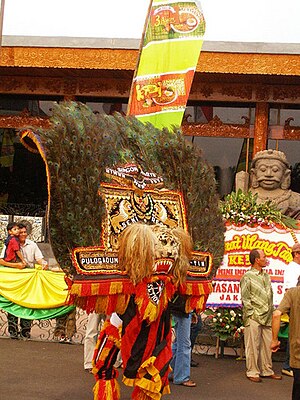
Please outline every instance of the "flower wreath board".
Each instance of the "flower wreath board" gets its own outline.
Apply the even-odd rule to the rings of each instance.
[[[246,225],[240,226],[233,224],[228,224],[226,228],[225,239],[225,248],[224,257],[221,265],[218,270],[214,279],[213,290],[208,299],[207,307],[241,307],[240,279],[250,267],[249,254],[251,250],[258,248],[264,251],[268,260],[268,264],[265,271],[270,275],[273,289],[273,298],[275,306],[279,304],[283,296],[283,275],[289,264],[292,260],[291,249],[294,244],[300,240],[300,231],[286,228],[277,224],[271,224],[267,226],[258,225],[253,227]]]

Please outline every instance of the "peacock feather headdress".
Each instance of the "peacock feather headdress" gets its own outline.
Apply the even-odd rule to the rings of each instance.
[[[27,130],[21,133],[22,140],[26,147],[37,148],[43,157],[47,167],[49,196],[49,217],[48,221],[51,244],[55,256],[64,271],[72,276],[75,272],[71,256],[72,249],[87,246],[96,246],[100,244],[102,231],[102,220],[104,216],[104,202],[98,192],[100,182],[108,182],[106,169],[117,165],[132,164],[138,165],[145,171],[153,171],[163,178],[165,188],[182,193],[185,205],[188,224],[188,230],[192,237],[195,249],[208,252],[213,255],[213,266],[210,278],[214,275],[223,257],[224,245],[224,224],[220,210],[213,170],[203,158],[201,151],[191,142],[186,140],[179,129],[175,128],[171,131],[157,129],[150,124],[143,124],[133,117],[125,117],[120,114],[109,115],[95,114],[84,104],[73,102],[63,102],[54,106],[49,129]]]

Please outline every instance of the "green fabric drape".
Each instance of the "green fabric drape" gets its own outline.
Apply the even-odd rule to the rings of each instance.
[[[2,296],[0,296],[0,308],[5,311],[17,317],[22,318],[33,320],[43,320],[56,318],[64,315],[72,311],[76,307],[72,306],[63,306],[55,308],[47,309],[34,309],[23,307],[12,302],[8,300]]]

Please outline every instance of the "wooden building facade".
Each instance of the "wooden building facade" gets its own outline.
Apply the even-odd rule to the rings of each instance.
[[[300,113],[300,52],[281,52],[204,50],[200,55],[188,103],[190,107],[216,108],[221,107],[239,108],[251,110],[240,122],[229,123],[214,113],[203,121],[196,121],[187,114],[182,126],[183,133],[195,140],[201,137],[252,140],[252,154],[267,148],[269,139],[275,141],[278,149],[280,141],[296,141],[300,145],[300,118],[295,121],[294,113]],[[138,56],[138,48],[96,47],[71,47],[8,45],[4,42],[0,50],[0,119],[0,128],[20,129],[25,126],[47,126],[49,122],[48,117],[37,112],[32,112],[28,107],[10,112],[2,104],[2,100],[11,104],[20,100],[36,100],[59,101],[63,99],[69,99],[87,102],[113,102],[127,103]],[[278,112],[278,117],[275,123],[270,123],[270,110]],[[281,110],[285,110],[284,119],[279,116]]]

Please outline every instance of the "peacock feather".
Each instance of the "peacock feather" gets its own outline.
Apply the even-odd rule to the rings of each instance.
[[[98,192],[100,182],[107,181],[104,168],[131,162],[140,165],[144,171],[152,171],[163,178],[165,188],[182,192],[186,207],[189,231],[193,239],[196,250],[206,251],[213,254],[213,266],[212,275],[214,275],[222,259],[224,250],[224,225],[217,195],[213,169],[203,158],[200,150],[193,144],[185,139],[180,130],[174,127],[172,131],[166,129],[160,130],[149,124],[143,124],[133,117],[125,117],[117,113],[112,116],[95,114],[84,104],[73,102],[63,102],[54,106],[50,129],[35,131],[45,155],[45,161],[48,166],[50,186],[49,225],[52,249],[59,263],[66,273],[71,275],[75,272],[71,260],[71,249],[77,247],[100,245],[101,227],[104,205]]]

